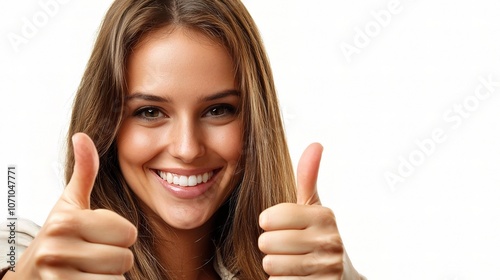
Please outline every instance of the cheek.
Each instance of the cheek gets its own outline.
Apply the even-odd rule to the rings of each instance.
[[[130,168],[139,167],[141,166],[154,156],[156,153],[155,145],[152,139],[156,139],[151,130],[142,129],[138,127],[132,128],[132,124],[125,122],[120,129],[117,139],[118,159],[123,173],[127,177],[126,173]]]
[[[230,125],[224,128],[224,132],[220,133],[218,137],[213,137],[213,139],[217,139],[214,144],[222,157],[230,164],[236,164],[240,157],[242,153],[243,147],[243,136],[240,122],[235,122]]]

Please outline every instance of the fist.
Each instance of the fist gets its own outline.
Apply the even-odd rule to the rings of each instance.
[[[311,144],[304,152],[298,164],[297,177],[297,204],[285,203],[276,205],[267,209],[261,213],[259,220],[261,228],[265,231],[259,238],[259,248],[266,255],[263,260],[263,268],[270,277],[269,279],[341,279],[343,271],[343,257],[344,251],[342,241],[339,234],[334,214],[331,210],[321,205],[316,185],[322,151],[322,146],[318,144]]]
[[[90,196],[97,174],[99,162],[96,149],[91,139],[83,133],[79,133],[72,136],[75,159],[74,171],[70,181],[59,200],[51,211],[44,225],[36,237],[23,254],[18,262],[16,272],[8,272],[4,279],[93,279],[97,280],[114,279],[124,279],[123,274],[133,266],[133,255],[129,248],[135,241],[137,237],[137,230],[129,221],[114,212],[102,209],[90,210]]]

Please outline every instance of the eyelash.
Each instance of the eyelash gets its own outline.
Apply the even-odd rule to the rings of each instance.
[[[144,120],[149,121],[154,121],[158,119],[166,116],[159,108],[148,106],[149,107],[144,107],[140,108],[134,112],[133,116],[136,117],[138,117]],[[146,117],[144,114],[149,111],[153,111],[152,112],[161,114],[164,116],[156,117]]]
[[[143,107],[136,110],[133,114],[134,117],[138,117],[144,120],[149,121],[154,121],[163,118],[168,117],[162,110],[156,107],[150,106],[146,106],[148,107]],[[229,116],[233,116],[237,113],[237,109],[233,106],[229,104],[219,104],[212,106],[206,110],[203,114],[204,117],[209,114],[210,114],[216,110],[221,110],[219,109],[225,110],[224,114],[220,115],[213,115],[212,118],[221,118]],[[148,117],[143,114],[148,113],[156,113],[160,115],[156,117]]]
[[[218,104],[209,108],[204,114],[204,116],[218,109],[222,109],[226,111],[224,115],[223,116],[219,115],[213,115],[214,118],[219,118],[227,116],[233,116],[236,114],[237,110],[235,107],[229,104]]]

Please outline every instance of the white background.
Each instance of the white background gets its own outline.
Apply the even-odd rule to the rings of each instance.
[[[495,0],[459,1],[401,0],[396,12],[382,26],[374,20],[381,10],[386,10],[391,0],[311,1],[245,0],[246,4],[261,30],[274,71],[294,164],[308,143],[319,140],[325,147],[318,185],[323,203],[334,210],[345,245],[355,266],[370,279],[437,279],[441,280],[500,279],[499,253],[500,249],[500,86],[492,87],[493,93],[479,101],[473,97],[477,87],[481,87],[480,77],[500,82],[500,2]],[[62,1],[44,25],[41,4],[56,0],[24,1],[3,1],[0,5],[0,166],[6,175],[7,164],[16,164],[18,169],[18,214],[42,224],[63,188],[60,167],[64,157],[63,146],[72,100],[90,53],[100,22],[111,1]],[[427,156],[422,153],[415,143],[431,137],[434,130],[442,130],[444,139]],[[22,27],[37,20],[38,24],[24,43],[16,46],[8,38],[22,35]],[[0,187],[0,213],[6,212],[6,176],[2,176]],[[401,162],[409,160],[413,154],[414,170],[411,174],[397,173]],[[384,176],[389,171],[405,180],[391,187]],[[468,101],[464,118],[449,110]],[[340,47],[348,45],[357,47],[357,53],[346,56]],[[370,34],[363,47],[358,37],[367,27]],[[455,121],[444,119],[446,114]]]

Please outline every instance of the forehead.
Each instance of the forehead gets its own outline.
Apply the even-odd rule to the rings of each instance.
[[[221,86],[225,90],[236,87],[235,80],[234,65],[229,53],[221,43],[215,41],[199,31],[183,27],[166,27],[151,32],[144,36],[133,49],[127,61],[127,83],[130,91],[157,91],[161,89],[180,90],[220,90]]]

